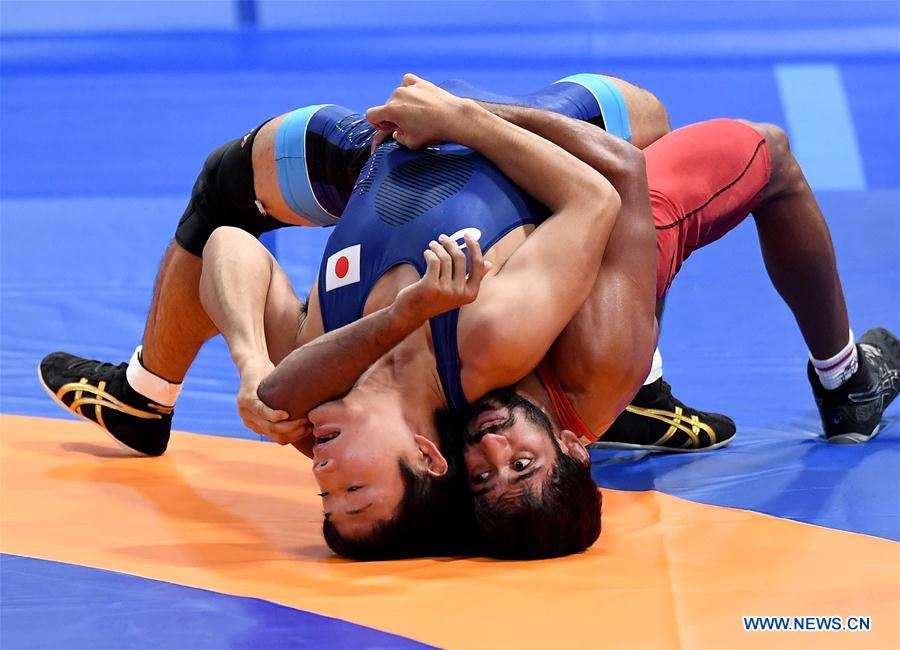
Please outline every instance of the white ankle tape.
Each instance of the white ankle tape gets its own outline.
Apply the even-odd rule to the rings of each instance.
[[[856,371],[858,367],[858,356],[852,329],[849,334],[849,343],[832,357],[823,360],[815,359],[810,353],[810,361],[823,387],[828,390],[832,390],[838,387],[848,380]]]
[[[654,353],[650,372],[643,385],[648,385],[658,380],[663,374],[663,363],[660,351],[657,347]]]
[[[182,388],[182,383],[171,383],[147,370],[140,361],[141,346],[137,346],[129,362],[126,373],[126,379],[134,390],[157,403],[163,406],[174,406]]]

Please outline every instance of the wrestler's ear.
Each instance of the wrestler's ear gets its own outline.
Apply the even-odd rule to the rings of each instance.
[[[416,434],[414,439],[418,449],[418,458],[428,475],[437,478],[445,475],[448,470],[448,462],[441,453],[436,444],[424,436]]]
[[[573,432],[564,428],[559,435],[560,444],[564,452],[573,459],[581,463],[586,465],[590,463],[590,456],[588,451],[580,441],[578,436]]]

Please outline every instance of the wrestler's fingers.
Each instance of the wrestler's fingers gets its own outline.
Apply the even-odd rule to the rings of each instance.
[[[437,256],[432,250],[429,249],[424,251],[424,257],[426,264],[426,270],[423,279],[429,282],[436,282],[439,280],[440,270],[440,261]]]
[[[469,252],[470,268],[466,284],[466,290],[469,295],[473,297],[477,295],[482,280],[492,267],[492,263],[484,259],[479,242],[468,234],[463,235],[466,245]]]
[[[371,152],[374,153],[378,146],[388,140],[393,136],[393,131],[389,130],[379,130],[373,137],[371,147]]]
[[[382,105],[369,108],[366,112],[366,120],[375,127],[382,131],[396,129],[396,125],[393,119],[394,113],[393,107],[389,104]]]
[[[452,277],[449,279],[453,280],[454,284],[458,283],[460,288],[464,288],[465,284],[466,266],[466,257],[456,240],[451,240],[447,235],[441,235],[441,243],[450,256],[452,261]]]
[[[449,281],[452,275],[452,261],[450,256],[446,249],[441,244],[436,241],[431,241],[429,244],[429,248],[438,258],[440,262],[440,268],[439,281],[443,283],[444,282]]]
[[[425,139],[403,131],[398,128],[394,133],[394,139],[400,144],[411,150],[418,150],[428,145],[428,141]]]
[[[273,423],[260,418],[252,414],[249,414],[242,419],[246,427],[261,435],[265,436],[280,444],[287,444],[300,437],[306,426],[306,418]]]
[[[289,419],[289,414],[285,411],[272,409],[260,400],[257,399],[253,401],[251,408],[255,415],[269,422],[279,422]]]
[[[298,419],[277,423],[268,427],[268,432],[266,435],[281,444],[287,444],[299,438],[304,430],[305,426],[305,419]]]
[[[421,81],[421,78],[417,77],[414,73],[406,73],[403,77],[402,82],[402,86],[406,87],[407,86],[415,85],[417,83]]]

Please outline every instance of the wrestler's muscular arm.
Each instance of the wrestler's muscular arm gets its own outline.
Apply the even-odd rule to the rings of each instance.
[[[628,143],[593,125],[555,113],[514,105],[483,104],[493,113],[554,142],[605,175],[619,193],[622,203],[621,211],[609,239],[597,279],[588,299],[551,348],[549,359],[555,373],[565,387],[575,394],[579,413],[595,433],[602,433],[629,402],[647,374],[657,334],[655,316],[656,258],[656,237],[649,198],[643,154]]]
[[[597,276],[600,261],[621,204],[615,190],[603,176],[556,145],[486,111],[471,100],[460,99],[410,74],[388,103],[367,112],[368,120],[383,130],[394,130],[397,141],[414,149],[441,141],[455,141],[477,150],[495,163],[507,176],[553,212],[553,217],[544,222],[514,253],[499,272],[485,281],[479,302],[461,310],[458,335],[466,398],[473,399],[496,387],[513,384],[533,369],[585,300]]]

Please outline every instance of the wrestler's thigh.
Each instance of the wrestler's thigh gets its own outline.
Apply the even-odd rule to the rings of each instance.
[[[658,297],[666,290],[683,262],[693,251],[717,240],[745,219],[761,199],[768,186],[770,174],[769,150],[764,136],[753,128],[736,120],[720,119],[691,125],[671,132],[645,150],[648,181],[658,242],[659,262]]]
[[[306,316],[306,307],[302,301],[297,295],[282,268],[275,261],[273,268],[271,282],[266,300],[264,321],[266,338],[269,355],[273,363],[277,364],[296,347],[297,334]]]
[[[658,98],[650,92],[622,79],[605,75],[620,91],[624,98],[628,113],[632,132],[631,143],[638,148],[643,149],[667,133],[671,131],[668,114],[664,106]]]

